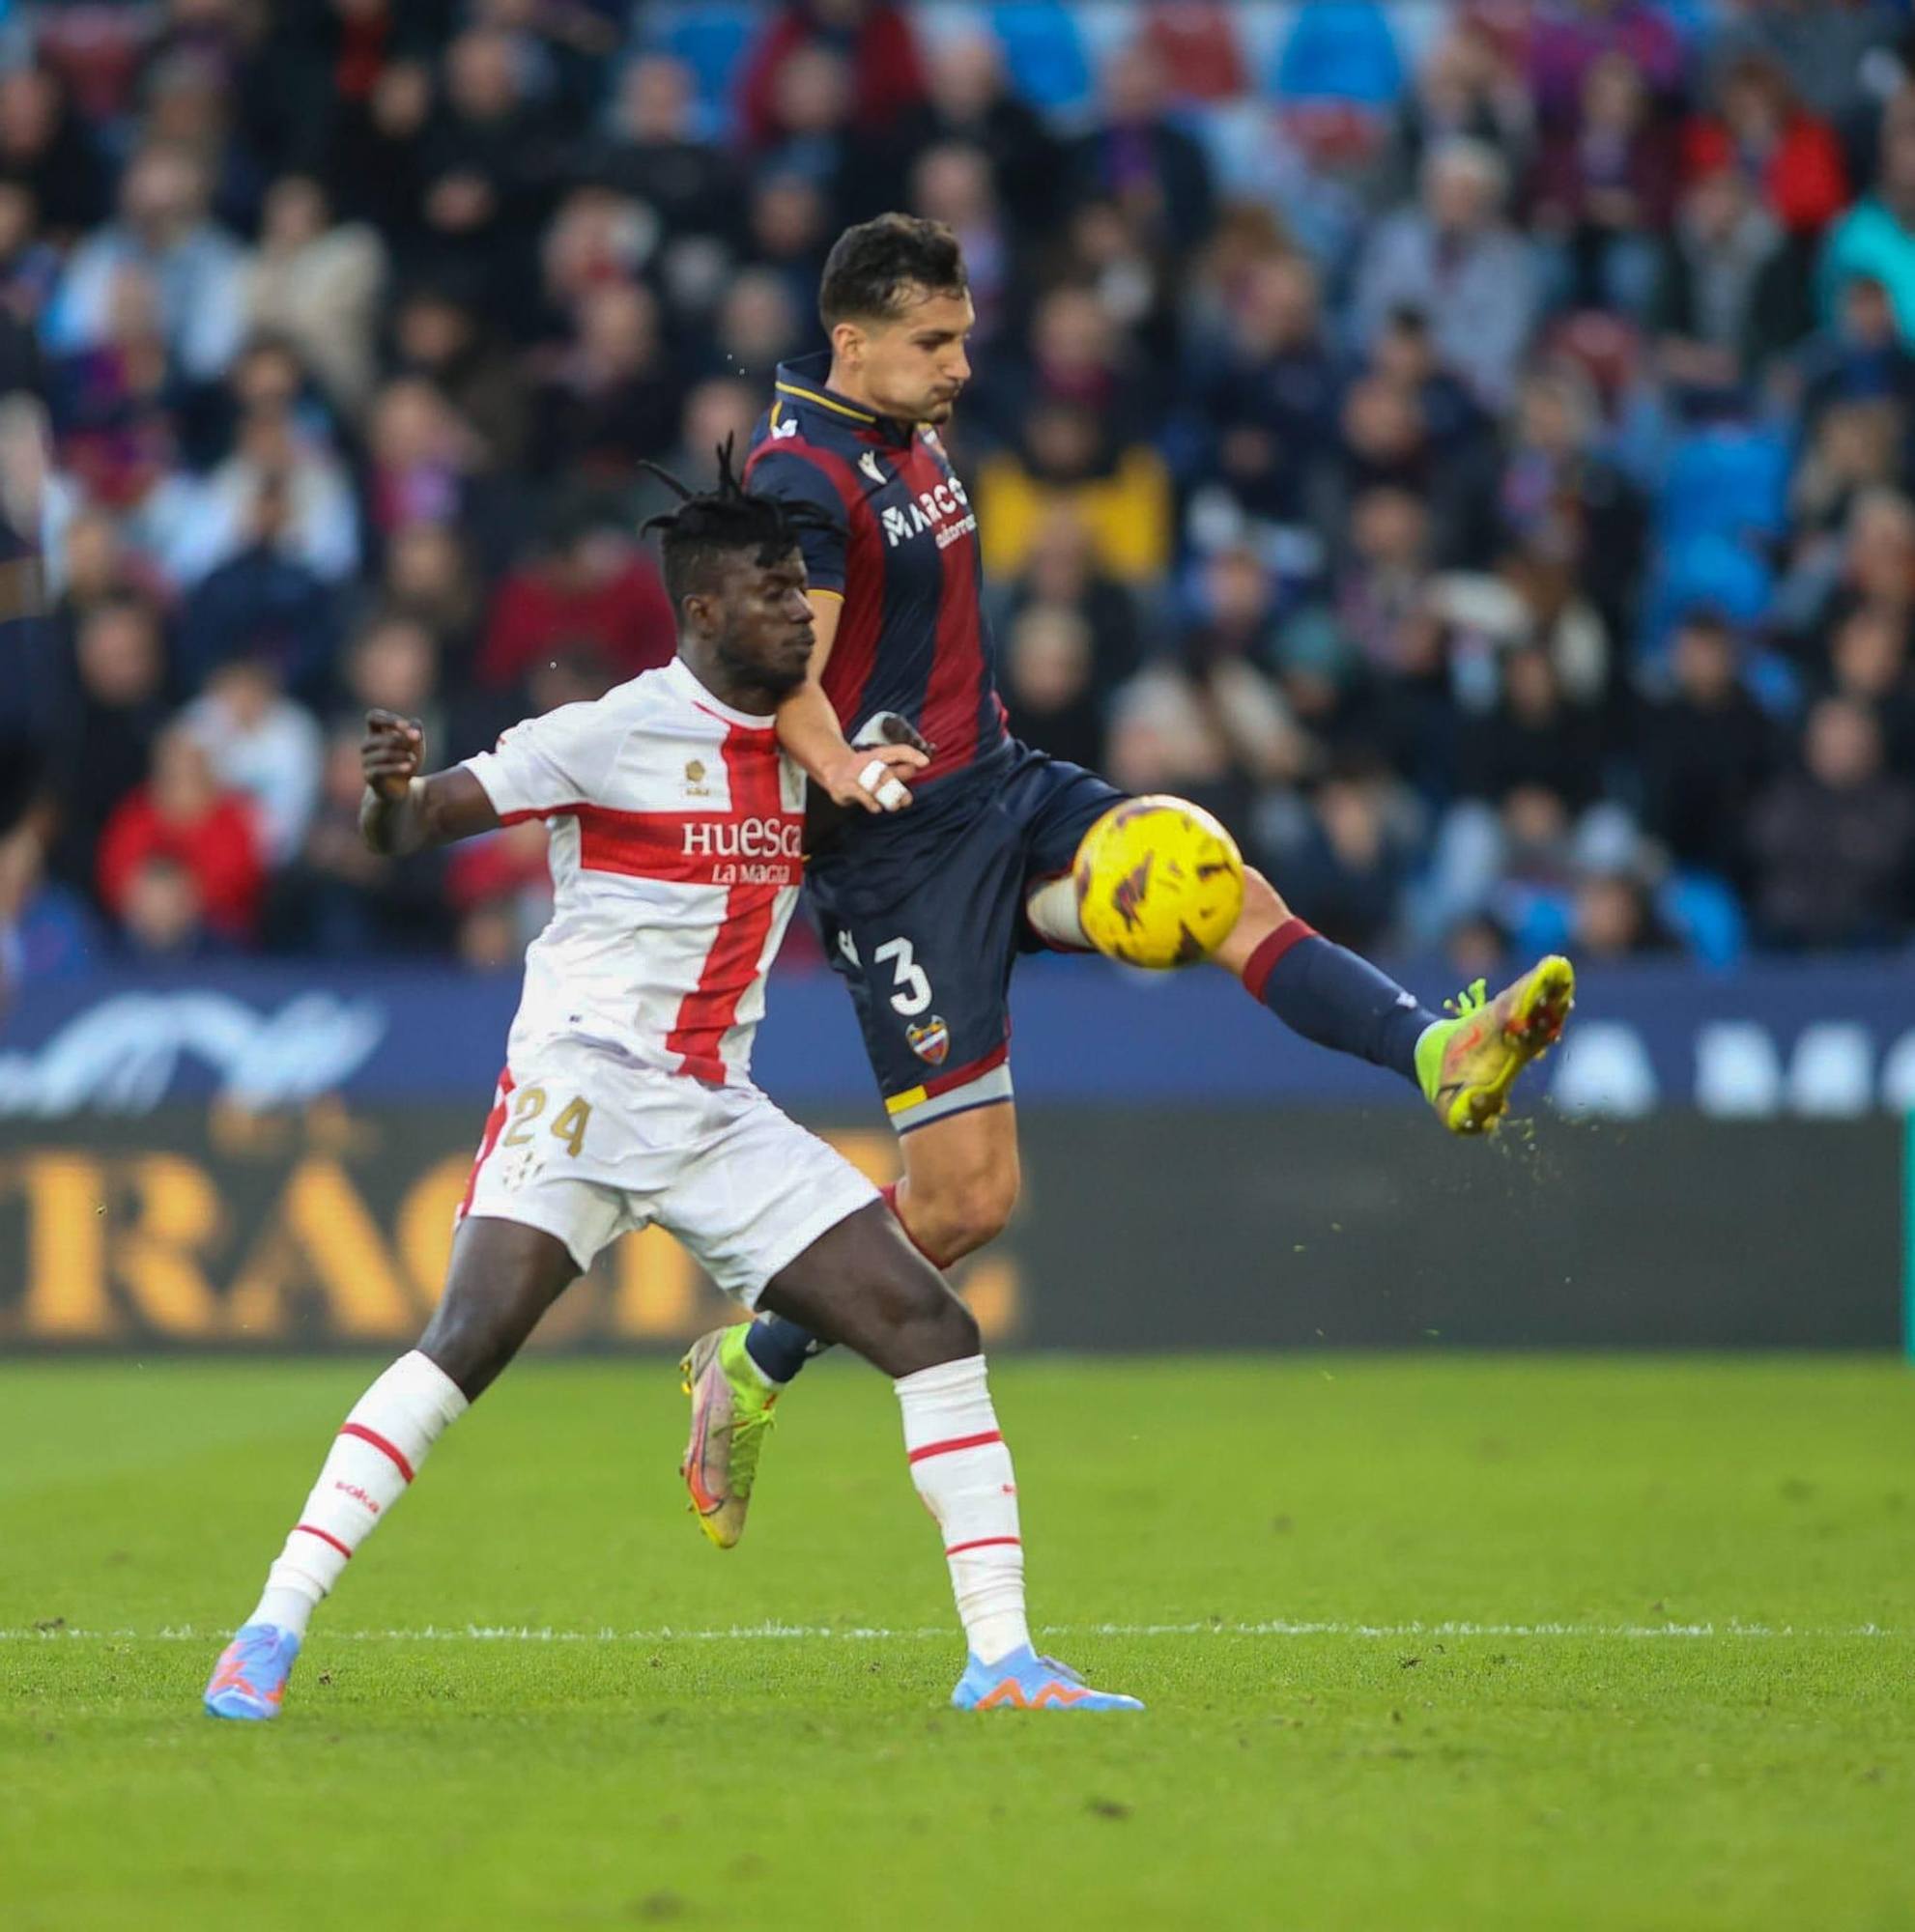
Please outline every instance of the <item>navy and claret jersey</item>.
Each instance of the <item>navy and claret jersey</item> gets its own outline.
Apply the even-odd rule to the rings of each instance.
[[[880,416],[827,390],[828,354],[781,364],[773,406],[756,428],[745,476],[754,492],[813,502],[827,514],[828,527],[804,529],[801,544],[812,587],[843,597],[843,608],[822,683],[848,738],[872,713],[889,709],[906,716],[936,749],[932,762],[915,782],[929,783],[972,766],[1007,743],[1005,713],[996,692],[994,651],[981,598],[982,570],[975,514],[934,431]]]

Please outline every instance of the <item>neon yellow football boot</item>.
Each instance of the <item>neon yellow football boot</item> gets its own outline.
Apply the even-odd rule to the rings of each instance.
[[[1423,1093],[1450,1132],[1467,1135],[1493,1130],[1507,1107],[1509,1089],[1523,1069],[1557,1041],[1574,1003],[1575,970],[1566,958],[1551,953],[1491,1000],[1481,979],[1445,1007],[1454,1016],[1428,1028],[1415,1048],[1416,1070]]]
[[[765,1434],[771,1425],[778,1391],[767,1385],[746,1354],[744,1344],[749,1323],[737,1323],[702,1336],[680,1361],[681,1386],[692,1403],[691,1433],[680,1472],[690,1492],[690,1506],[709,1539],[720,1548],[733,1548],[741,1537]]]

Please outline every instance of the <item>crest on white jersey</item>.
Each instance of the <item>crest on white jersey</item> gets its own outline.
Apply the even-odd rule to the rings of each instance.
[[[887,478],[875,452],[868,449],[862,456],[858,466],[861,471],[880,486],[887,482]]]

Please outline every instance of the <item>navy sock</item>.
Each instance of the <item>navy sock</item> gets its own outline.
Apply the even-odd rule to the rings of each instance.
[[[1294,1031],[1317,1044],[1347,1053],[1394,1071],[1418,1087],[1414,1050],[1424,1030],[1439,1018],[1382,972],[1358,955],[1325,939],[1300,919],[1292,918],[1266,938],[1253,953],[1242,976],[1247,990]]]
[[[789,1382],[800,1372],[812,1355],[830,1346],[783,1317],[771,1316],[752,1322],[743,1345],[758,1368],[770,1379],[781,1384]]]

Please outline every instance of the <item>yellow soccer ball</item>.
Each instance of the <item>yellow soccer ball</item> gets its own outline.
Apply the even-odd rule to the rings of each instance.
[[[1114,806],[1092,826],[1078,847],[1072,870],[1079,919],[1089,942],[1104,954],[1129,964],[1158,970],[1205,959],[1230,934],[1243,906],[1244,873],[1241,854],[1229,832],[1206,810],[1169,796],[1144,796]]]

